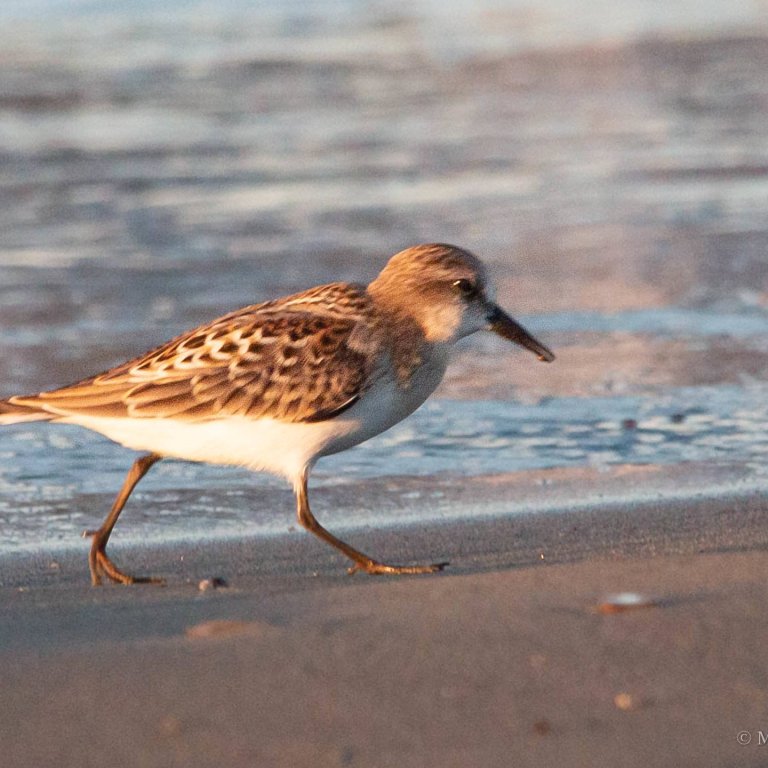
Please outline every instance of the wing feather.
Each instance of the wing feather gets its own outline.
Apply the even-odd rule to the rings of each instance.
[[[272,418],[291,422],[320,421],[334,417],[353,405],[370,384],[377,371],[381,340],[370,298],[360,286],[338,283],[320,287],[285,299],[246,307],[185,334],[133,360],[71,386],[31,396],[10,398],[9,402],[53,414],[53,418],[80,414],[150,418],[166,417],[191,421],[215,419],[235,415]]]

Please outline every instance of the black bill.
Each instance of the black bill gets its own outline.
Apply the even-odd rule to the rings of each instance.
[[[535,353],[541,361],[552,362],[556,356],[545,346],[538,341],[523,327],[498,307],[494,305],[488,315],[489,329],[501,336]]]

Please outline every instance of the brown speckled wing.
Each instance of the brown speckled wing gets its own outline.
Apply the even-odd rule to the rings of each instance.
[[[244,308],[185,334],[136,359],[74,385],[28,397],[10,398],[12,403],[61,415],[86,415],[114,417],[168,417],[185,420],[208,420],[230,416],[265,417],[294,422],[319,421],[335,416],[354,403],[368,387],[375,372],[381,342],[370,298],[360,286],[339,283],[319,287],[279,300]]]

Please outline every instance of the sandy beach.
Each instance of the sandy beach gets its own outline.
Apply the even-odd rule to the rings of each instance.
[[[126,451],[80,431],[19,424],[0,434],[0,768],[309,768],[744,767],[768,765],[768,461],[768,230],[765,221],[768,169],[768,19],[764,4],[695,0],[574,4],[556,0],[377,3],[325,2],[3,0],[0,17],[0,397],[39,391],[92,375],[237,307],[339,280],[368,282],[399,248],[438,239],[467,247],[488,262],[500,303],[557,353],[557,364],[543,367],[487,335],[465,340],[434,399],[392,431],[318,466],[310,499],[320,522],[372,556],[393,562],[451,561],[441,575],[397,578],[346,576],[344,559],[295,525],[292,493],[279,482],[243,471],[164,462],[138,488],[109,545],[116,562],[131,572],[164,576],[167,587],[90,587],[83,529],[99,525],[131,462]],[[640,606],[619,611],[622,592],[639,596]],[[227,581],[225,588],[199,590],[205,579]]]
[[[352,532],[355,542],[391,560],[450,559],[446,573],[428,577],[382,578],[345,576],[342,560],[302,532],[283,537],[160,548],[114,548],[135,569],[161,569],[169,586],[89,588],[84,553],[24,555],[4,561],[0,606],[0,726],[5,764],[15,766],[413,766],[764,765],[768,722],[768,651],[764,642],[768,628],[768,535],[761,493],[730,493],[714,498],[604,505],[597,508]],[[640,594],[649,604],[621,612],[610,607],[611,596],[625,591]],[[198,580],[226,576],[228,587],[200,592]]]

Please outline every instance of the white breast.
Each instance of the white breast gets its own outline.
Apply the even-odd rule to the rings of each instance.
[[[440,383],[446,370],[447,354],[442,349],[433,353],[414,373],[408,387],[401,387],[393,376],[380,379],[357,403],[340,417],[338,421],[352,421],[357,425],[354,429],[337,437],[328,443],[321,455],[327,455],[345,450],[385,431],[405,418],[422,405]]]

